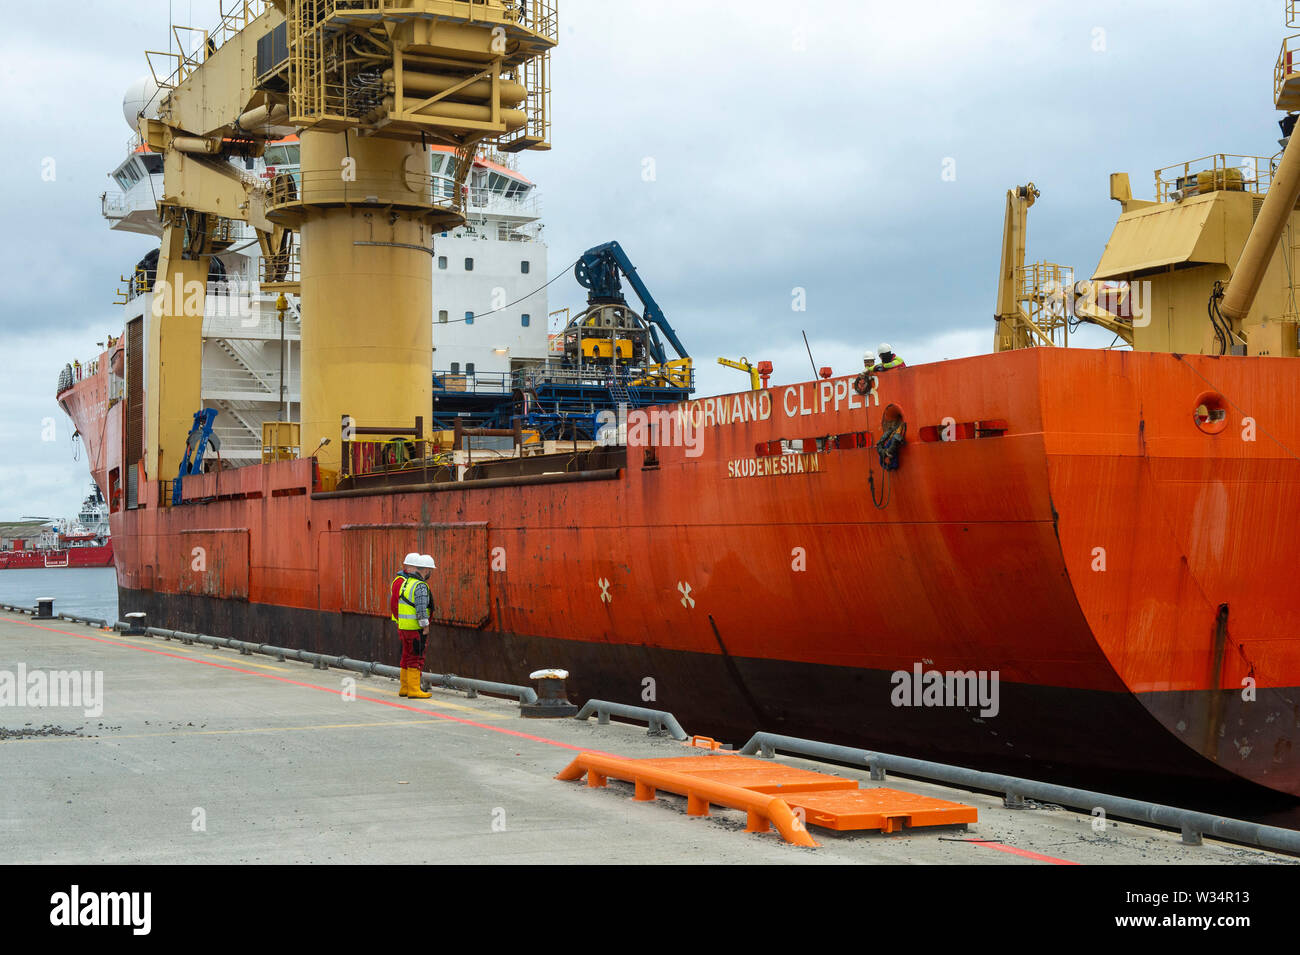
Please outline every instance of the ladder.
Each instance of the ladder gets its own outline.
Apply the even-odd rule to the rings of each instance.
[[[611,394],[617,403],[630,404],[630,395],[621,375],[616,366],[611,371],[610,388]]]

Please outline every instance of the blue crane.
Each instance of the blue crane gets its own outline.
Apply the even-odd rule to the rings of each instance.
[[[208,445],[219,452],[220,440],[213,432],[213,427],[217,414],[216,409],[202,409],[195,413],[192,428],[187,438],[184,455],[172,487],[172,504],[177,507],[183,503],[182,488],[184,477],[202,473],[203,458]]]
[[[588,250],[580,256],[575,266],[574,273],[578,283],[589,290],[588,305],[609,303],[626,305],[626,300],[622,290],[619,273],[625,276],[643,306],[643,317],[649,324],[649,351],[657,364],[666,364],[666,351],[658,336],[657,327],[675,350],[679,358],[690,357],[628,257],[617,241],[611,241]]]

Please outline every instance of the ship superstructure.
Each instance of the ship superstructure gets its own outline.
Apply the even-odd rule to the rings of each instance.
[[[201,406],[218,411],[216,431],[221,459],[233,467],[261,461],[263,422],[285,420],[300,400],[299,355],[301,320],[296,296],[287,296],[283,323],[276,308],[278,292],[261,289],[261,255],[255,234],[244,222],[232,221],[228,227],[228,245],[212,255],[207,274],[193,303],[202,313],[201,374]],[[164,187],[162,156],[147,149],[137,135],[129,144],[129,153],[110,175],[118,189],[106,191],[101,198],[102,213],[112,229],[162,238],[163,226],[158,203]],[[159,257],[156,249],[125,272],[118,290],[118,303],[124,306],[124,329],[143,346],[145,325],[153,314]],[[268,156],[242,158],[230,164],[246,177],[273,176],[296,142],[282,141],[268,148]],[[133,128],[140,109],[154,110],[160,91],[150,80],[141,80],[127,92],[123,107]],[[112,384],[116,397],[122,397],[121,371]],[[173,296],[173,283],[165,283],[164,292]]]

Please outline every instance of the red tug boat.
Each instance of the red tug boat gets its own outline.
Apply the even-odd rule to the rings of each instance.
[[[113,547],[109,533],[108,510],[106,502],[96,485],[84,501],[77,518],[66,522],[30,522],[32,536],[16,540],[14,549],[0,550],[0,570],[27,568],[109,567],[113,564]]]

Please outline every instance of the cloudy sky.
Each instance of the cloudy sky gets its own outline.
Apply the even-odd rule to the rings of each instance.
[[[744,379],[714,363],[719,355],[773,360],[778,383],[811,376],[800,332],[806,329],[817,363],[843,372],[859,366],[863,349],[888,340],[911,363],[989,351],[1005,191],[1032,179],[1043,192],[1030,214],[1029,257],[1072,264],[1083,277],[1095,267],[1118,208],[1108,198],[1108,173],[1129,171],[1136,197],[1150,197],[1153,169],[1216,152],[1271,155],[1279,137],[1271,97],[1272,68],[1284,29],[1282,0],[1168,3],[1161,0],[941,0],[931,2],[710,0],[559,0],[562,38],[553,65],[553,152],[524,155],[521,170],[541,184],[553,275],[589,246],[614,238],[622,242],[699,366],[701,394],[740,389]],[[215,24],[215,1],[119,0],[78,3],[73,24],[64,5],[35,4],[0,35],[0,72],[9,124],[0,144],[4,216],[0,244],[4,283],[0,325],[0,517],[72,514],[89,485],[84,458],[74,461],[70,424],[53,400],[58,369],[122,328],[113,289],[150,245],[143,237],[110,233],[97,202],[131,135],[120,110],[122,91],[147,70],[142,50],[167,48],[169,8],[177,23]],[[582,301],[577,283],[564,278],[551,287],[551,309]],[[791,310],[794,289],[806,289],[807,311]]]

